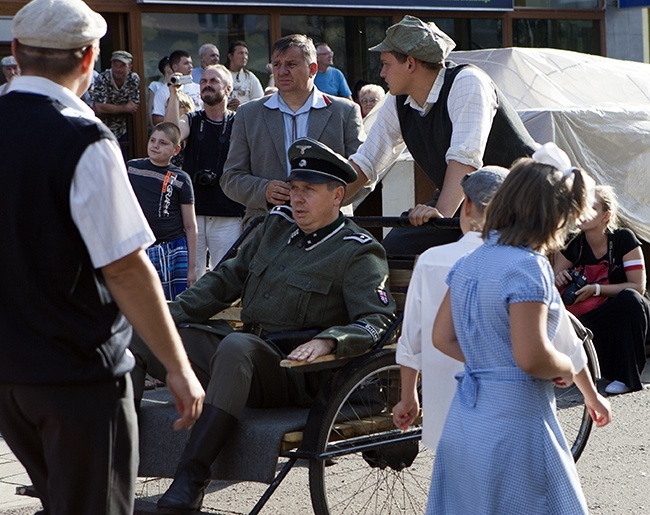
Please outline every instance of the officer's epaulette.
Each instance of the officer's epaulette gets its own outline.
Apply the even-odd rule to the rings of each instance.
[[[362,244],[365,244],[370,242],[373,241],[373,238],[366,234],[362,233],[355,233],[344,237],[343,240],[353,240],[358,242]]]
[[[281,205],[275,207],[270,210],[269,215],[280,215],[288,221],[294,224],[294,220],[292,214],[292,207],[285,205]]]

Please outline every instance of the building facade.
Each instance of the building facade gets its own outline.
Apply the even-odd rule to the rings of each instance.
[[[243,39],[250,48],[249,69],[254,72],[265,87],[269,78],[266,70],[271,43],[282,36],[293,33],[306,33],[316,41],[326,41],[335,53],[334,64],[345,73],[351,87],[361,80],[384,84],[379,76],[380,66],[378,55],[369,53],[367,48],[381,41],[387,28],[406,14],[412,14],[437,24],[457,42],[457,49],[464,50],[517,46],[524,47],[550,47],[637,61],[648,62],[648,10],[641,7],[620,8],[615,2],[633,2],[646,0],[513,0],[484,0],[408,0],[406,6],[384,0],[357,0],[352,7],[346,0],[314,1],[305,4],[274,0],[232,0],[228,2],[212,0],[87,0],[88,4],[107,19],[110,31],[101,43],[102,53],[98,71],[108,68],[112,50],[127,49],[134,55],[134,69],[142,78],[142,99],[146,98],[146,89],[149,82],[160,79],[157,64],[161,57],[177,49],[184,49],[191,53],[198,67],[198,48],[205,42],[215,43],[221,51],[221,63],[225,62],[229,42]],[[0,6],[0,55],[9,55],[11,18],[25,2],[1,1]],[[138,155],[145,155],[147,134],[146,112],[141,108],[135,120],[135,148]]]

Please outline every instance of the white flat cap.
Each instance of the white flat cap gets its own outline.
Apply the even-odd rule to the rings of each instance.
[[[33,0],[18,11],[13,21],[12,28],[12,36],[24,45],[42,48],[57,49],[78,49],[89,45],[94,41],[104,36],[107,30],[107,25],[103,17],[94,11],[82,0]]]
[[[2,66],[17,66],[17,63],[15,59],[12,54],[12,56],[7,56],[3,58],[0,62],[1,67]]]

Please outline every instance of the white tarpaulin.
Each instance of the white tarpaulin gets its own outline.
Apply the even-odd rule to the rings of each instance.
[[[566,151],[574,164],[585,169],[600,183],[613,186],[619,197],[622,218],[641,238],[650,242],[650,65],[554,49],[507,48],[464,52],[453,52],[449,58],[458,64],[471,63],[487,72],[518,112],[532,136],[540,143],[552,141]]]

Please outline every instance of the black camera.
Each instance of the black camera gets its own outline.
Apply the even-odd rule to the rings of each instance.
[[[217,173],[209,169],[205,169],[200,171],[195,174],[195,181],[197,185],[206,186],[214,186],[217,182],[219,178]]]
[[[576,270],[568,270],[569,275],[571,276],[571,280],[564,291],[561,296],[563,303],[567,306],[574,304],[575,300],[575,293],[584,286],[588,284],[587,278]]]

